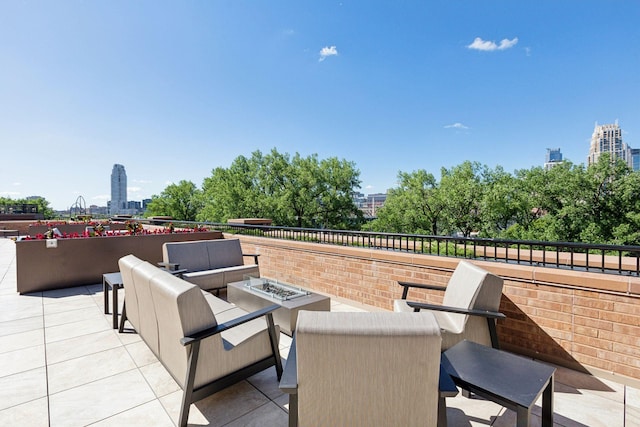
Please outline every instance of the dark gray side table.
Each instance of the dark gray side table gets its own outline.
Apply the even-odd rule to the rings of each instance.
[[[542,427],[553,427],[553,400],[555,368],[540,362],[465,340],[444,352],[441,363],[456,385],[460,387],[515,411],[517,415],[517,427],[530,426],[531,410],[537,399],[542,395]]]
[[[112,291],[113,308],[112,315],[112,325],[113,329],[118,329],[118,290],[123,287],[121,272],[115,272],[113,273],[109,273],[103,274],[103,283],[104,305],[104,313],[109,314],[109,299],[108,294],[110,288]]]

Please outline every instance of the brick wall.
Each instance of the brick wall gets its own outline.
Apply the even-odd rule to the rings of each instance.
[[[505,349],[572,368],[591,371],[600,375],[615,376],[620,381],[640,384],[640,278],[477,261],[473,262],[505,279],[501,308],[508,318],[498,323],[498,332],[501,345]],[[307,288],[382,309],[392,310],[393,300],[401,297],[401,287],[396,284],[398,280],[445,285],[460,259],[366,249],[242,236],[242,245],[245,252],[260,253],[260,269],[263,276],[272,277]],[[409,299],[440,303],[442,296],[439,292],[411,290]]]

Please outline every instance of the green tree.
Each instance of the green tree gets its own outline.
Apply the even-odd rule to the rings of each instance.
[[[446,232],[451,233],[461,232],[463,236],[469,237],[472,232],[480,229],[482,222],[482,200],[484,191],[483,180],[483,174],[487,168],[476,162],[465,161],[461,165],[455,166],[450,169],[442,168],[441,173],[440,190],[444,205],[443,217],[446,218]]]
[[[166,187],[159,196],[153,194],[152,199],[147,208],[146,216],[170,216],[177,220],[191,221],[195,221],[198,213],[202,207],[202,201],[201,192],[192,181],[181,180],[178,184],[172,184]]]
[[[352,197],[354,189],[360,187],[359,172],[353,163],[335,158],[319,160],[316,154],[304,158],[297,153],[292,158],[274,149],[265,156],[259,151],[254,152],[250,159],[243,156],[236,158],[229,169],[219,168],[213,171],[212,176],[205,179],[203,186],[204,207],[198,219],[221,222],[234,217],[270,217],[277,225],[307,227],[350,228],[358,225],[362,220],[362,215],[355,205]]]
[[[443,201],[438,191],[438,185],[433,175],[423,170],[418,170],[411,173],[398,172],[399,187],[388,190],[386,202],[377,212],[377,218],[364,227],[370,230],[403,233],[415,233],[437,235],[439,231],[439,225],[444,205]]]
[[[483,187],[483,194],[480,205],[480,209],[483,214],[481,218],[481,235],[491,237],[498,236],[517,221],[518,217],[522,216],[523,210],[529,210],[528,204],[518,183],[518,180],[511,174],[506,172],[500,165],[493,170],[487,169],[484,174]]]
[[[19,199],[15,199],[0,197],[0,205],[7,206],[14,205],[33,204],[37,205],[38,213],[42,214],[44,219],[51,219],[55,217],[53,209],[49,206],[49,202],[44,198],[40,197],[33,199],[29,199],[23,198]]]

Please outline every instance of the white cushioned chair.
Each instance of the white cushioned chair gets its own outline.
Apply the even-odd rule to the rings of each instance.
[[[437,323],[431,313],[355,312],[329,312],[301,311],[298,317],[296,331],[280,388],[290,394],[289,425],[312,426],[436,426],[438,419],[441,336]]]
[[[467,261],[461,261],[453,273],[446,287],[404,282],[397,282],[404,287],[402,299],[394,301],[394,311],[405,312],[428,310],[433,313],[441,331],[442,337],[442,351],[446,350],[464,339],[495,348],[499,347],[496,329],[496,320],[505,317],[499,310],[503,284],[503,279]],[[407,301],[409,288],[445,291],[442,305],[436,305]]]

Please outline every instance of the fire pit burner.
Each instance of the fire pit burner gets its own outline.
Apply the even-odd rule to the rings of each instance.
[[[303,289],[279,282],[274,280],[258,278],[250,278],[245,285],[251,290],[263,294],[282,301],[289,300],[299,297],[308,295],[311,293]]]

